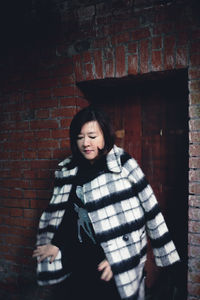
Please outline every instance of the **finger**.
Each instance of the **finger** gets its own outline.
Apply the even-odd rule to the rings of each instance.
[[[50,259],[50,263],[51,263],[55,260],[56,256],[56,254],[52,255]]]
[[[113,274],[111,270],[112,269],[105,269],[105,270],[102,275],[101,278],[102,280],[107,281],[108,281],[112,278]]]
[[[109,265],[107,261],[108,260],[105,260],[101,262],[98,266],[98,270],[101,271]]]
[[[39,256],[39,258],[38,262],[40,262],[47,258],[49,255],[45,254],[43,254]]]

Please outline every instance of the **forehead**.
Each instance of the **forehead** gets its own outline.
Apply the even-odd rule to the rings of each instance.
[[[96,121],[92,121],[85,123],[82,127],[80,133],[87,132],[102,132],[102,131],[98,122]]]

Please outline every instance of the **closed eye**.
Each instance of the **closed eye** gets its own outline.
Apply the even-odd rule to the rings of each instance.
[[[79,140],[83,138],[83,136],[77,136],[77,140]]]

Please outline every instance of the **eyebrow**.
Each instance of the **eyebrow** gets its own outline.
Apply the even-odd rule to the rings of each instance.
[[[98,132],[94,131],[91,131],[86,134],[96,134]],[[84,133],[80,133],[77,135],[82,135]]]

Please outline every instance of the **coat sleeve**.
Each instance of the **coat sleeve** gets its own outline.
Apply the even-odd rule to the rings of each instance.
[[[147,233],[150,239],[153,250],[155,261],[157,265],[162,267],[174,264],[180,260],[179,256],[175,247],[174,243],[171,239],[170,234],[156,198],[151,187],[148,182],[143,172],[136,161],[131,157],[125,164],[124,166],[128,172],[128,176],[129,180],[133,183],[137,191],[137,195],[139,199],[145,215]]]
[[[69,194],[72,186],[68,184],[61,187],[55,186],[52,197],[48,206],[42,215],[39,222],[39,226],[36,245],[42,245],[51,243],[54,236],[54,234],[61,222],[65,211],[65,207],[68,200]],[[63,281],[69,274],[63,269],[62,260],[62,254],[60,250],[59,250],[58,254],[55,259],[50,265],[49,258],[44,259],[42,262],[38,262],[37,267],[37,281],[39,285],[49,285],[57,283]]]

